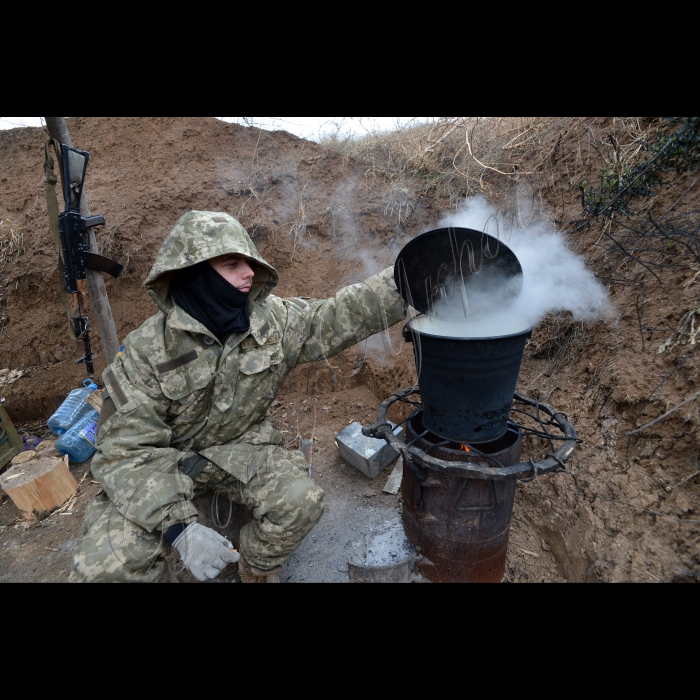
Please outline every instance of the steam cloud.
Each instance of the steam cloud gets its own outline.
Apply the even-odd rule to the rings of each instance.
[[[610,318],[613,314],[613,308],[605,289],[585,265],[585,259],[568,248],[564,238],[545,223],[539,222],[522,229],[500,226],[501,242],[509,247],[519,259],[524,271],[524,286],[518,299],[513,301],[520,283],[492,276],[472,275],[466,285],[469,315],[465,320],[465,302],[459,286],[452,279],[447,282],[449,302],[436,299],[435,317],[449,323],[461,322],[473,326],[488,326],[501,329],[515,319],[536,326],[548,312],[570,311],[576,319],[588,321]],[[460,227],[483,231],[488,223],[490,235],[495,236],[497,211],[481,198],[473,198],[458,212],[442,220],[440,227]],[[465,263],[467,276],[470,267]],[[477,250],[477,259],[482,255]]]

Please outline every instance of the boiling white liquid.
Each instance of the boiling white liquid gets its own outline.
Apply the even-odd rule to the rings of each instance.
[[[495,317],[467,320],[457,323],[426,317],[420,317],[415,319],[410,323],[410,327],[417,332],[428,335],[453,338],[468,339],[497,338],[525,333],[532,329],[531,324],[519,317],[503,314]]]

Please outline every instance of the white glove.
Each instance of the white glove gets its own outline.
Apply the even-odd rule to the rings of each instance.
[[[237,563],[240,559],[240,554],[234,551],[234,547],[228,540],[211,529],[195,523],[189,526],[184,532],[173,544],[180,554],[182,561],[199,582],[203,582],[216,579],[229,564]]]

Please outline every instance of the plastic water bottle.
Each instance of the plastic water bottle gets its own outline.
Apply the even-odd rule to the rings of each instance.
[[[62,455],[67,455],[72,462],[77,463],[82,463],[88,460],[96,452],[96,444],[97,430],[100,414],[91,406],[91,412],[77,423],[66,433],[60,438],[56,444],[56,450]]]
[[[78,422],[92,411],[94,411],[94,407],[84,402],[90,395],[100,388],[89,379],[83,383],[84,388],[72,391],[68,397],[48,422],[48,427],[55,435],[60,436],[65,434]]]

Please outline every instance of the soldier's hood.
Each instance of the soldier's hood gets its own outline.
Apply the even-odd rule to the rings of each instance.
[[[257,263],[255,279],[250,295],[250,307],[264,302],[279,284],[279,276],[276,270],[263,259],[246,231],[238,221],[226,213],[192,211],[181,218],[167,238],[160,251],[145,285],[150,295],[161,310],[168,314],[173,308],[174,304],[170,292],[170,285],[173,277],[176,272],[224,255],[233,254],[241,255]]]

